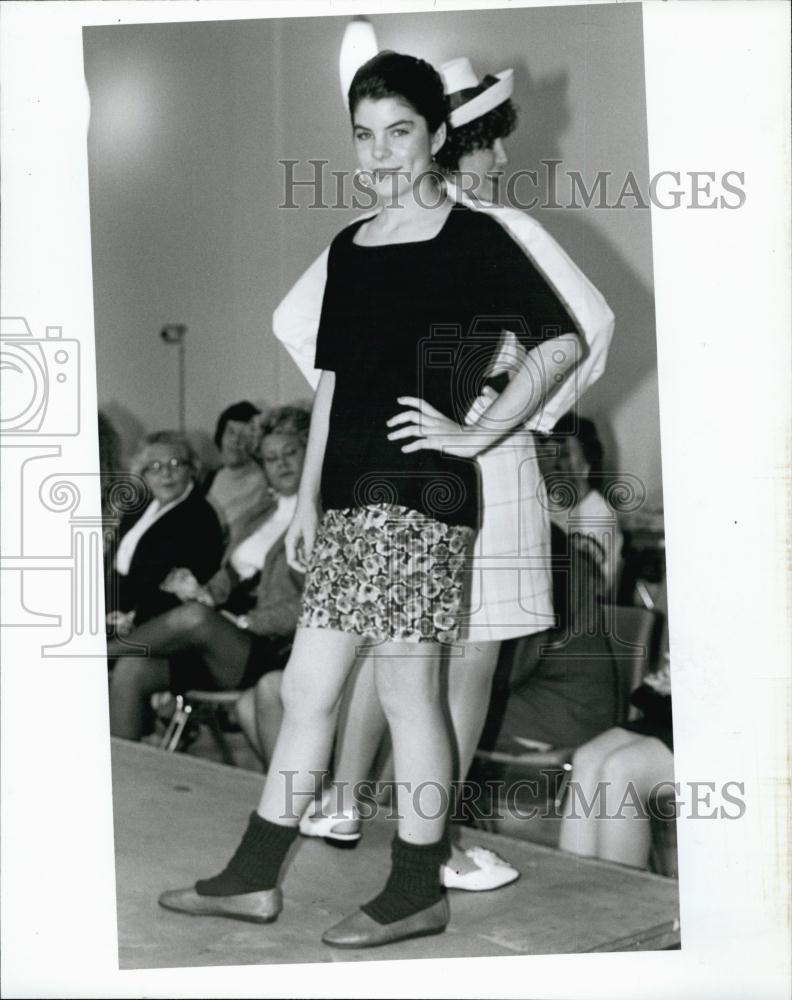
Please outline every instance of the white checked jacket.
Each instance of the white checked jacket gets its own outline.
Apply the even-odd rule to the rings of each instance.
[[[449,194],[460,202],[497,220],[510,234],[555,291],[575,321],[583,343],[582,355],[570,373],[524,425],[478,458],[482,475],[483,524],[476,541],[469,591],[469,610],[463,637],[470,641],[498,641],[542,631],[554,625],[550,565],[550,532],[547,499],[536,456],[536,432],[548,432],[604,370],[614,326],[614,316],[603,297],[548,232],[535,220],[519,210],[474,201],[449,183]],[[313,389],[317,386],[320,373],[314,368],[316,341],[326,279],[328,252],[327,248],[299,279],[273,313],[273,330]],[[503,344],[490,374],[517,370],[525,356],[514,335],[505,330]]]

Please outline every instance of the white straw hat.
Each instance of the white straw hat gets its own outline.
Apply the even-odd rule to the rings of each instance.
[[[513,92],[513,69],[509,68],[495,75],[488,74],[479,82],[468,57],[460,57],[441,64],[439,71],[443,81],[450,108],[449,122],[452,128],[456,128],[484,115],[509,99]]]

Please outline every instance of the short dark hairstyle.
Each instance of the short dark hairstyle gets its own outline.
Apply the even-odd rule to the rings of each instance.
[[[261,424],[261,440],[274,433],[293,434],[299,438],[304,445],[307,441],[311,416],[310,411],[307,407],[292,405],[287,405],[271,410]]]
[[[231,405],[223,411],[219,416],[213,440],[218,449],[220,449],[225,429],[230,420],[243,423],[248,423],[253,417],[258,416],[261,412],[255,405],[246,400]]]
[[[388,97],[398,98],[406,102],[426,120],[430,133],[434,133],[446,121],[448,110],[441,77],[431,64],[419,58],[386,50],[379,53],[360,67],[353,78],[348,94],[349,111],[352,120],[359,103],[364,99],[377,100]]]
[[[441,169],[450,173],[457,170],[462,157],[478,150],[489,149],[497,139],[507,137],[515,130],[518,120],[518,111],[512,100],[508,99],[495,108],[470,122],[450,130],[444,146],[436,153],[436,160]]]
[[[585,459],[589,467],[588,483],[593,488],[597,489],[601,487],[603,479],[604,450],[597,431],[596,426],[592,420],[584,417],[576,417],[571,410],[559,420],[552,431],[553,436],[564,437],[574,437],[579,443]]]

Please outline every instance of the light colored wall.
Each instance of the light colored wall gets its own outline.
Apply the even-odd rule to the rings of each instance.
[[[337,60],[346,17],[91,28],[85,33],[86,73],[93,104],[89,142],[99,401],[109,408],[128,440],[138,431],[176,424],[176,350],[161,343],[157,332],[167,321],[188,323],[188,426],[210,430],[221,408],[243,397],[271,405],[307,395],[305,384],[269,331],[272,311],[292,282],[352,215],[348,210],[308,209],[310,192],[299,193],[300,211],[282,209],[282,156],[297,160],[302,177],[309,175],[308,158],[328,160],[327,170],[353,170],[348,123],[340,95]],[[466,53],[481,73],[513,66],[521,123],[509,144],[512,168],[540,169],[541,159],[563,159],[562,169],[579,170],[591,181],[598,170],[612,171],[615,197],[628,170],[645,183],[648,174],[640,7],[626,5],[372,16],[380,46],[421,55],[434,63]],[[609,448],[610,463],[645,480],[652,503],[661,497],[660,454],[649,209],[537,209],[535,213],[605,294],[618,319],[608,372],[584,401],[583,411],[597,418]]]

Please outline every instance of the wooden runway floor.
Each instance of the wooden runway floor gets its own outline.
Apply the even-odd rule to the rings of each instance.
[[[171,754],[143,745],[113,740],[113,785],[120,969],[129,969],[446,957],[474,957],[666,948],[679,943],[678,884],[673,880],[596,861],[573,858],[553,849],[473,830],[462,830],[463,846],[479,843],[495,849],[519,868],[523,876],[511,886],[491,893],[450,892],[452,920],[445,934],[380,948],[355,951],[333,949],[320,943],[321,932],[380,891],[387,874],[390,840],[396,824],[384,818],[366,822],[364,837],[355,850],[339,851],[318,840],[301,840],[283,882],[286,905],[276,924],[262,926],[214,917],[191,917],[163,910],[156,903],[161,890],[186,886],[221,869],[234,849],[260,794],[261,775],[180,754]]]

